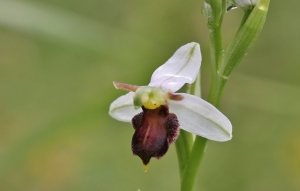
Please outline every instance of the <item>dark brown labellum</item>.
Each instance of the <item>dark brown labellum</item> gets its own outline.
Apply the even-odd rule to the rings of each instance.
[[[169,113],[169,110],[167,106],[161,106],[155,109],[147,109],[142,107],[143,111],[135,116],[134,116],[132,120],[132,124],[135,130],[132,140],[132,148],[133,154],[138,155],[142,160],[144,165],[147,165],[152,157],[154,157],[158,159],[164,155],[167,151],[170,144],[176,140],[179,134],[179,125],[178,120],[176,115],[172,113]]]

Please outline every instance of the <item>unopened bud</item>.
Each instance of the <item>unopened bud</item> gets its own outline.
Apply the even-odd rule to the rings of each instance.
[[[258,0],[234,0],[235,3],[240,7],[244,9],[246,9],[250,7],[253,7],[257,4]]]

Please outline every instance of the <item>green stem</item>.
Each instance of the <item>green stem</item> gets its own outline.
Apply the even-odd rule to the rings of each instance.
[[[223,51],[222,48],[222,37],[221,26],[216,25],[212,24],[208,24],[208,27],[210,32],[211,46],[210,51],[211,49],[211,58],[212,66],[211,64],[212,70],[212,75],[216,75],[215,74],[219,66],[219,64],[222,60]]]
[[[207,25],[210,36],[210,42],[211,58],[212,66],[211,64],[212,70],[212,75],[215,75],[219,67],[219,65],[222,61],[222,58],[224,53],[223,49],[222,36],[222,24],[224,15],[226,12],[226,0],[206,0],[209,5],[210,3],[211,11],[210,9],[211,15],[212,16],[208,17],[208,21]]]
[[[227,79],[220,76],[218,72],[220,65],[222,62],[224,53],[222,39],[222,25],[224,13],[226,12],[226,0],[222,0],[221,10],[223,10],[223,14],[221,14],[220,19],[216,20],[217,19],[213,17],[209,19],[208,20],[208,27],[210,35],[211,59],[211,82],[207,101],[217,107],[219,106],[220,100],[222,96],[223,88],[225,84]],[[214,0],[210,2],[217,5],[218,1],[218,0]],[[215,11],[217,10],[219,9],[215,9]]]
[[[192,150],[189,157],[188,162],[185,169],[184,174],[182,181],[181,187],[181,191],[189,191],[193,190],[194,186],[195,186],[196,176],[201,163],[202,159],[204,155],[206,146],[208,142],[209,141],[205,138],[198,136],[197,136],[194,143]]]
[[[190,133],[183,130],[180,130],[180,134],[175,143],[176,151],[178,160],[180,176],[181,181],[182,181],[185,167],[188,162],[189,155],[191,151],[193,144],[193,135]]]
[[[208,96],[207,101],[213,105],[218,108],[220,104],[220,103],[224,88],[228,79],[227,77],[221,76],[218,72],[213,78],[212,76],[212,81],[209,92]]]
[[[213,7],[212,11],[219,10],[214,12],[213,11],[213,16],[208,19],[208,25],[210,36],[211,45],[212,75],[212,79],[209,93],[208,97],[208,101],[215,106],[218,107],[220,102],[224,86],[225,86],[227,79],[223,77],[218,74],[218,69],[222,61],[223,57],[222,33],[221,28],[224,14],[226,10],[226,0],[210,0],[209,2],[212,8]],[[199,136],[197,136],[187,162],[188,162],[185,166],[184,173],[181,177],[181,191],[191,191],[194,189],[197,175],[199,168],[203,158],[208,141],[207,139]],[[222,13],[218,12],[220,9]]]

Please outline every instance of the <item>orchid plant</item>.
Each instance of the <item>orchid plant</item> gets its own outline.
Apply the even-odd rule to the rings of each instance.
[[[269,0],[205,0],[202,10],[203,14],[207,17],[211,44],[211,83],[207,101],[200,98],[200,74],[199,74],[201,62],[200,44],[193,42],[185,45],[179,48],[169,60],[154,71],[148,86],[141,86],[133,85],[117,82],[113,82],[115,88],[128,91],[130,92],[118,98],[110,105],[109,112],[110,116],[118,120],[131,123],[135,131],[132,138],[131,147],[133,154],[140,157],[144,166],[144,171],[147,171],[149,162],[152,157],[159,159],[165,155],[171,143],[175,142],[179,165],[179,169],[181,181],[181,191],[192,191],[194,187],[197,173],[207,145],[208,140],[223,142],[232,139],[232,125],[228,118],[218,110],[223,91],[231,73],[240,62],[245,55],[256,40],[265,22],[269,4]],[[227,11],[236,6],[242,8],[245,14],[237,31],[232,41],[225,51],[222,44],[222,34],[221,30],[223,18]],[[194,88],[194,92],[186,93],[175,93],[186,84],[191,84]],[[196,135],[195,139],[192,135]]]

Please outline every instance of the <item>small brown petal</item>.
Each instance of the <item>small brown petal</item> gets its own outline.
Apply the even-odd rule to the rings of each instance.
[[[172,113],[169,113],[169,110],[167,106],[161,106],[155,109],[147,109],[143,107],[143,111],[132,118],[132,124],[135,130],[132,140],[132,148],[133,154],[138,155],[142,160],[144,165],[147,165],[152,157],[154,157],[158,159],[164,155],[167,151],[171,143],[175,141],[178,136],[179,132],[179,124],[176,115]]]
[[[117,89],[129,91],[135,92],[140,86],[139,86],[128,84],[123,83],[114,81],[113,84],[115,87]]]
[[[175,101],[180,101],[184,99],[185,98],[181,95],[174,93],[170,91],[167,91],[166,96],[167,94],[168,99]]]

